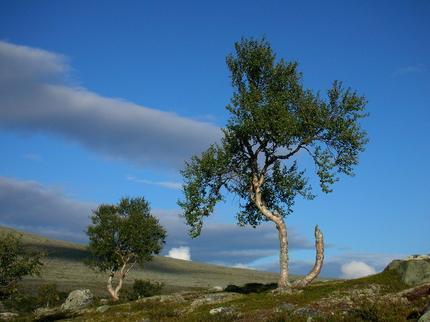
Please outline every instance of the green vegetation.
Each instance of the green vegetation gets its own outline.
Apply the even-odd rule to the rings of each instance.
[[[93,213],[91,217],[92,224],[87,228],[87,233],[89,237],[89,250],[92,255],[89,264],[102,272],[109,271],[108,285],[107,289],[113,300],[119,300],[119,293],[123,285],[124,280],[130,271],[137,263],[142,264],[151,260],[154,254],[158,254],[161,250],[166,236],[166,232],[163,227],[159,224],[158,219],[151,215],[149,204],[144,198],[122,198],[118,205],[101,205]],[[112,287],[112,280],[116,277],[118,281],[116,288]]]
[[[73,321],[117,321],[121,320],[138,321],[148,318],[155,321],[307,321],[307,317],[284,310],[282,306],[288,303],[297,308],[304,308],[322,313],[326,317],[315,317],[313,321],[404,321],[407,317],[416,318],[420,316],[426,304],[426,297],[418,297],[408,303],[398,302],[394,304],[389,301],[390,295],[410,287],[404,284],[395,270],[387,270],[379,274],[363,278],[344,281],[340,280],[318,281],[301,291],[288,295],[274,295],[271,291],[276,285],[276,274],[215,266],[155,256],[153,261],[145,264],[145,271],[138,268],[131,273],[129,280],[138,279],[149,279],[152,285],[156,280],[165,284],[161,294],[170,294],[178,291],[183,300],[156,298],[146,298],[130,302],[125,296],[119,304],[111,305],[105,313],[95,311],[98,305],[98,299],[92,308],[82,316],[74,317]],[[25,313],[47,304],[43,299],[42,293],[38,294],[38,289],[49,289],[55,293],[53,286],[39,287],[51,283],[57,283],[61,303],[65,299],[67,292],[79,288],[90,288],[99,298],[104,295],[105,275],[96,273],[81,262],[88,256],[84,246],[75,244],[49,240],[39,236],[23,233],[21,239],[25,248],[37,251],[53,251],[47,254],[40,277],[26,277],[21,282],[22,295],[13,301],[2,301],[6,307],[22,313],[20,320],[31,321],[34,315]],[[212,296],[209,289],[217,284],[239,294],[221,303],[205,302],[191,310],[192,304],[202,298]],[[239,315],[210,315],[209,310],[222,306],[234,308]],[[348,309],[343,306],[346,298],[354,299],[354,307]],[[0,228],[0,237],[10,233],[19,233],[7,228]],[[129,292],[133,292],[133,285],[129,282],[124,285]],[[236,293],[213,293],[234,295]],[[362,296],[355,299],[357,294]],[[60,250],[64,250],[62,256]]]
[[[41,260],[43,254],[36,252],[30,252],[24,248],[21,238],[17,235],[8,233],[4,236],[0,236],[0,300],[6,298],[13,296],[17,291],[18,282],[19,282],[26,276],[38,275],[43,264]]]
[[[38,305],[42,307],[50,307],[60,305],[64,299],[65,298],[58,290],[57,284],[53,283],[47,283],[49,284],[44,284],[39,287],[37,293]]]
[[[157,321],[307,321],[308,317],[282,308],[287,302],[297,308],[306,308],[310,312],[318,312],[320,315],[314,317],[312,321],[405,321],[423,308],[426,303],[421,300],[407,304],[399,302],[394,304],[383,298],[381,296],[408,288],[401,281],[398,275],[388,272],[383,272],[376,275],[354,280],[338,281],[316,282],[302,291],[288,295],[273,295],[269,290],[261,291],[265,287],[270,290],[271,285],[245,285],[237,288],[241,292],[246,294],[223,303],[204,304],[193,310],[189,310],[194,300],[202,295],[202,293],[189,293],[184,295],[185,301],[174,301],[162,302],[158,299],[143,302],[139,301],[112,306],[106,314],[91,313],[76,319],[80,321],[114,321],[119,318],[136,321],[146,318]],[[358,300],[352,309],[346,309],[341,301],[355,292],[366,292],[370,287],[381,290],[381,294],[374,294]],[[239,313],[231,315],[226,314],[211,315],[209,310],[222,306],[232,307]],[[321,306],[317,303],[327,303],[338,299],[327,307]],[[256,292],[247,292],[252,290]]]
[[[163,287],[163,283],[157,282],[151,282],[150,280],[146,280],[136,279],[133,284],[133,291],[132,295],[133,295],[132,299],[137,299],[143,297],[148,297],[160,294]]]
[[[220,144],[214,144],[199,156],[194,156],[182,172],[184,180],[184,200],[177,202],[183,209],[192,237],[200,235],[204,219],[209,216],[227,191],[240,199],[239,204],[241,208],[237,215],[238,224],[256,226],[263,222],[272,221],[279,232],[280,246],[280,276],[278,287],[284,290],[292,287],[304,287],[317,277],[321,270],[323,259],[323,239],[318,227],[315,232],[317,260],[311,273],[290,285],[288,273],[288,252],[287,231],[284,218],[291,213],[296,197],[300,196],[306,199],[314,199],[308,179],[308,172],[299,165],[304,164],[303,158],[307,156],[313,164],[323,192],[332,192],[331,186],[339,179],[338,174],[352,175],[354,166],[358,164],[358,157],[367,142],[366,133],[361,127],[359,121],[366,116],[365,109],[366,100],[350,89],[343,89],[341,82],[335,81],[327,93],[327,100],[304,86],[296,62],[276,61],[276,56],[267,40],[243,39],[235,44],[235,52],[226,58],[234,91],[227,110],[231,113]],[[303,153],[303,157],[297,158],[298,153]]]

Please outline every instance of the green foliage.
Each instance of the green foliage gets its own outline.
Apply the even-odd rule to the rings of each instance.
[[[162,288],[163,288],[164,284],[160,282],[152,282],[149,280],[145,280],[137,279],[134,281],[133,288],[133,292],[134,298],[148,297],[160,294]]]
[[[306,154],[312,161],[323,192],[327,193],[332,191],[331,187],[338,179],[338,174],[353,175],[353,168],[358,162],[358,157],[367,142],[366,132],[361,129],[359,121],[367,115],[364,110],[366,99],[350,89],[344,89],[341,82],[334,81],[324,100],[319,94],[305,88],[296,62],[288,62],[283,59],[277,60],[270,45],[265,39],[259,40],[252,39],[243,39],[235,44],[235,53],[227,56],[227,64],[231,73],[231,79],[234,92],[227,110],[231,113],[221,142],[213,145],[199,156],[194,156],[182,172],[185,183],[183,189],[185,198],[177,203],[183,208],[186,220],[190,227],[190,234],[194,237],[199,236],[204,218],[212,213],[216,204],[223,199],[223,189],[239,197],[241,209],[237,215],[238,222],[242,225],[248,224],[255,226],[267,219],[258,209],[253,198],[255,182],[261,182],[260,186],[262,198],[266,207],[278,216],[284,217],[291,213],[295,198],[299,195],[307,199],[314,199],[308,179],[307,171],[298,167]],[[298,153],[302,153],[303,157],[297,158]]]
[[[38,304],[41,306],[51,307],[61,304],[62,294],[58,291],[57,284],[53,283],[48,283],[50,284],[46,284],[39,286],[37,294]]]
[[[40,253],[27,251],[22,244],[21,238],[9,232],[6,236],[0,237],[0,299],[10,296],[17,291],[17,284],[25,276],[39,275],[42,265],[43,267],[42,259],[43,255]]]
[[[122,198],[118,205],[101,205],[93,213],[91,217],[92,224],[88,227],[87,232],[89,239],[89,251],[94,256],[90,264],[102,271],[108,270],[115,272],[125,264],[143,263],[151,260],[154,254],[158,254],[161,250],[166,237],[166,233],[163,227],[159,224],[158,219],[151,215],[149,205],[144,198]]]

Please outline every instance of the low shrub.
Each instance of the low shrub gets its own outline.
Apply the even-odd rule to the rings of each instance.
[[[276,283],[265,284],[257,283],[248,283],[243,286],[229,285],[224,289],[224,291],[244,294],[256,293],[260,293],[275,289],[276,289],[277,285]]]
[[[152,282],[149,280],[145,280],[137,279],[134,281],[133,288],[133,297],[135,298],[148,297],[160,294],[164,284],[160,282]]]
[[[51,284],[46,284],[42,285],[38,288],[37,297],[37,301],[40,306],[50,307],[58,305],[61,303],[62,295],[59,291],[58,292],[57,285],[54,283],[49,283]]]

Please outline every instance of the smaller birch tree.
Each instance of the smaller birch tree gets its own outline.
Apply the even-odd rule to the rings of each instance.
[[[100,271],[109,273],[107,285],[107,290],[114,301],[119,300],[119,293],[123,285],[124,279],[132,268],[137,264],[142,264],[151,260],[154,254],[159,254],[165,241],[166,235],[166,231],[159,223],[158,219],[151,215],[149,203],[143,198],[122,198],[118,205],[100,205],[93,213],[91,217],[92,224],[88,227],[87,232],[89,239],[89,250],[92,256],[88,264]],[[118,282],[114,288],[113,284],[115,278]]]

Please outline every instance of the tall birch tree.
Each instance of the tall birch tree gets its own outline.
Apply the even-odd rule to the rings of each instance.
[[[226,61],[231,74],[231,82],[234,89],[230,104],[226,107],[230,114],[221,141],[212,145],[200,155],[193,157],[182,170],[184,199],[178,201],[184,212],[192,238],[200,234],[204,219],[212,213],[216,204],[224,198],[227,192],[239,196],[240,204],[237,220],[240,225],[250,225],[254,227],[264,222],[273,222],[278,231],[280,252],[280,276],[278,286],[281,291],[304,287],[317,277],[323,265],[324,253],[323,235],[317,225],[315,229],[316,257],[315,264],[308,275],[291,283],[289,279],[287,226],[284,219],[291,213],[297,195],[307,199],[314,198],[308,175],[315,173],[323,192],[329,193],[340,174],[351,175],[367,142],[366,133],[360,125],[360,120],[367,115],[365,111],[366,99],[350,89],[345,89],[340,81],[334,81],[325,98],[304,86],[297,62],[288,62],[283,59],[277,59],[269,43],[264,39],[252,39],[243,39],[235,44],[235,52],[227,56]],[[311,164],[310,170],[303,167]]]

